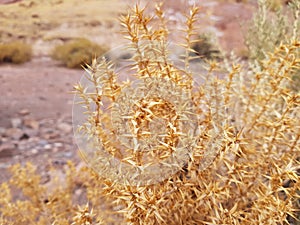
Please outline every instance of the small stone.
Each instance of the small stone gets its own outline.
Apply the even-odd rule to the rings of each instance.
[[[27,140],[31,137],[29,135],[23,132],[23,135],[18,139],[21,140]]]
[[[22,125],[22,120],[19,118],[12,118],[11,120],[11,124],[13,128],[20,128]]]
[[[44,146],[48,145],[49,144],[47,140],[42,140],[44,139],[38,141],[38,143],[39,145]]]
[[[31,152],[33,154],[37,154],[38,152],[38,150],[36,149],[32,149]]]
[[[15,155],[16,153],[16,149],[14,144],[10,143],[5,143],[1,145],[0,148],[0,158],[11,157]]]
[[[5,134],[6,129],[4,127],[0,127],[0,135],[1,137],[4,133]]]
[[[20,158],[24,156],[19,155],[14,155],[13,157],[14,161],[15,159],[16,161],[22,159]]]
[[[27,144],[23,144],[21,143],[17,145],[18,150],[22,151],[27,149],[27,147],[28,149]]]
[[[65,123],[62,123],[58,124],[58,129],[62,131],[62,132],[69,133],[72,131],[72,126],[69,124]]]
[[[52,161],[52,165],[56,167],[60,167],[65,165],[68,163],[63,159],[55,159]]]
[[[41,136],[40,134],[40,136],[44,139],[46,139],[46,140],[59,138],[60,135],[58,134],[59,132],[58,133],[57,129],[50,128],[46,127],[48,128],[42,128],[40,131]]]
[[[43,134],[42,137],[48,140],[52,140],[53,139],[59,138],[59,134],[55,133],[50,133],[48,134]]]
[[[42,139],[39,137],[30,137],[29,141],[32,143],[36,143],[35,144],[40,140]]]
[[[54,143],[54,147],[55,147],[59,148],[64,146],[62,145],[64,144],[58,142]]]
[[[23,129],[23,132],[29,136],[30,137],[34,137],[38,135],[38,130],[28,129],[30,128],[27,128]]]
[[[15,140],[20,140],[24,133],[21,129],[15,128],[10,128],[6,130],[5,135],[5,136]]]
[[[50,144],[46,144],[44,147],[45,150],[49,150],[53,148],[52,147]]]
[[[24,125],[29,128],[31,128],[35,130],[38,130],[39,128],[39,122],[33,119],[27,118],[28,119],[24,119]]]
[[[29,114],[30,113],[28,109],[23,109],[19,111],[19,115],[24,116]]]
[[[64,154],[63,152],[63,157],[67,158],[71,158],[73,154],[72,152],[65,152]]]

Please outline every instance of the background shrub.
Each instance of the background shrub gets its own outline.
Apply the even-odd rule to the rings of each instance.
[[[213,44],[213,37],[207,34],[200,34],[197,39],[198,40],[194,42],[191,47],[194,51],[193,55],[194,54],[195,54],[201,58],[212,60],[210,59],[219,59],[221,56],[221,54],[217,47]]]
[[[32,56],[32,48],[30,45],[17,41],[13,42],[0,44],[0,63],[11,63],[20,64],[31,60]]]
[[[298,0],[286,1],[289,5],[288,9],[278,8],[274,11],[274,4],[278,1],[262,0],[258,0],[258,11],[254,16],[247,31],[245,33],[245,43],[248,49],[249,59],[252,61],[257,61],[262,66],[262,61],[268,58],[268,52],[272,52],[273,49],[281,43],[286,43],[291,40],[297,39],[300,35],[300,1]],[[294,82],[292,85],[291,89],[298,91],[300,90],[300,72],[299,68],[295,68],[292,78]],[[299,58],[300,54],[298,49],[295,53],[295,57]]]
[[[261,60],[266,58],[268,56],[266,54],[271,51],[282,42],[286,42],[291,39],[294,39],[300,35],[300,21],[299,23],[300,2],[296,0],[289,2],[289,10],[278,9],[275,13],[272,9],[272,1],[264,0],[258,0],[258,11],[250,22],[248,29],[245,33],[245,43],[249,51],[249,55],[250,59]]]
[[[108,48],[99,45],[88,40],[84,38],[79,38],[81,39],[76,39],[61,45],[55,47],[52,53],[52,58],[60,61],[69,68],[80,68],[82,65],[87,64],[91,64],[93,58],[101,55],[105,53],[108,49]]]

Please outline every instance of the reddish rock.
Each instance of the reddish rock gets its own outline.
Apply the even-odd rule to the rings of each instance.
[[[33,119],[27,118],[26,120],[25,118],[23,122],[25,126],[32,129],[37,130],[39,129],[39,122]]]
[[[1,145],[0,146],[0,158],[12,157],[13,156],[16,154],[16,149],[14,144],[10,143],[5,143]]]

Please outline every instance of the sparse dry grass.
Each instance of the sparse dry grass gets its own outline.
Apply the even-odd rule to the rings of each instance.
[[[81,68],[87,64],[91,64],[93,58],[96,58],[101,56],[105,53],[107,52],[108,48],[104,46],[99,46],[99,45],[88,40],[83,38],[79,38],[68,42],[64,44],[56,46],[53,50],[51,55],[53,59],[61,61],[63,64],[69,68]]]
[[[28,44],[16,41],[15,42],[5,43],[0,44],[0,63],[7,63],[20,64],[31,60],[32,54],[32,47],[29,45]]]

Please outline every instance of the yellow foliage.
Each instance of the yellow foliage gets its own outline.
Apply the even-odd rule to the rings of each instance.
[[[56,59],[57,60],[62,61],[63,64],[70,68],[80,68],[86,64],[91,64],[92,59],[96,57],[98,57],[105,53],[108,49],[106,47],[100,46],[88,40],[83,38],[80,38],[55,47],[52,52],[52,58]]]
[[[32,49],[30,45],[17,41],[16,42],[4,43],[0,44],[0,63],[11,63],[20,64],[31,60],[32,54]]]

